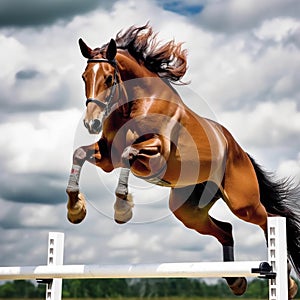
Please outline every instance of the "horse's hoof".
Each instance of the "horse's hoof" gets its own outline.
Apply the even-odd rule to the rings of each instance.
[[[123,224],[127,223],[131,219],[133,215],[132,211],[130,211],[126,214],[121,215],[116,213],[114,214],[114,218],[115,222],[119,224]]]
[[[73,214],[72,212],[68,211],[67,215],[67,219],[72,223],[74,224],[78,224],[82,222],[85,217],[87,213],[86,209],[85,208],[83,209],[77,214]]]
[[[67,207],[68,211],[67,216],[68,220],[72,223],[75,224],[79,224],[85,217],[87,213],[85,202],[85,198],[84,198],[83,194],[79,193],[76,195],[77,199],[75,205],[71,205],[72,201],[71,200],[75,201],[72,199],[74,195],[70,194],[69,195],[70,198]]]
[[[114,214],[114,219],[116,223],[120,224],[124,224],[128,222],[132,217],[133,215],[132,211],[132,207],[134,206],[132,198],[133,197],[129,194],[128,194],[126,199],[121,198],[117,197],[114,206],[115,211]]]
[[[289,288],[288,292],[289,300],[291,299],[295,299],[294,298],[296,295],[298,291],[298,287],[295,281],[291,278],[289,280]]]
[[[240,278],[231,278],[235,280],[231,283],[228,279],[226,279],[228,283],[229,288],[230,288],[234,295],[239,296],[243,295],[245,292],[247,288],[247,282],[246,278],[242,277],[238,277]]]

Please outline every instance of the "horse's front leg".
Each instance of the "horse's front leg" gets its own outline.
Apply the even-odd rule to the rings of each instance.
[[[129,167],[133,174],[140,177],[148,177],[148,178],[161,175],[165,170],[167,166],[166,161],[169,155],[170,151],[170,146],[167,140],[162,137],[154,135],[148,138],[144,137],[145,138],[141,141],[136,142],[129,146],[125,148],[122,154],[122,158],[124,165]]]
[[[115,221],[120,224],[127,223],[132,217],[133,200],[131,194],[129,194],[128,189],[128,181],[129,177],[130,169],[126,168],[121,168],[121,170],[117,187],[115,191],[116,199],[116,201],[114,205],[114,211],[115,209],[114,217]]]
[[[115,191],[116,197],[116,201],[114,206],[115,212],[114,218],[116,222],[122,224],[128,222],[132,217],[133,200],[131,194],[128,193],[128,181],[130,170],[136,175],[142,177],[147,177],[157,175],[166,165],[162,152],[163,141],[157,136],[150,135],[151,137],[142,141],[137,143],[137,142],[125,148],[121,156],[124,166],[121,170],[118,185]]]
[[[79,188],[79,184],[80,174],[83,164],[87,161],[96,164],[101,160],[101,156],[98,143],[96,143],[89,146],[84,146],[80,147],[74,151],[72,168],[70,174],[68,184],[66,191],[69,197],[67,207],[68,212],[67,217],[70,222],[76,224],[80,223],[85,217],[87,212],[86,207],[84,195],[80,193]]]

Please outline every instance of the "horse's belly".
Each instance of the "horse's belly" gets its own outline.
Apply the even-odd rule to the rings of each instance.
[[[202,119],[201,126],[195,126],[190,129],[186,127],[178,137],[176,142],[173,147],[168,160],[165,173],[161,178],[164,182],[168,182],[171,187],[181,187],[202,182],[209,181],[215,182],[218,185],[220,185],[224,176],[227,150],[227,142],[218,124],[208,120]]]

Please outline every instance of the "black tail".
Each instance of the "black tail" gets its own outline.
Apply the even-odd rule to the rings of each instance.
[[[293,187],[289,180],[279,181],[275,181],[272,174],[266,172],[248,155],[252,163],[255,170],[259,185],[260,191],[260,198],[261,202],[265,207],[268,213],[275,215],[281,216],[286,218],[287,230],[287,246],[289,258],[294,267],[295,271],[300,279],[300,186]]]

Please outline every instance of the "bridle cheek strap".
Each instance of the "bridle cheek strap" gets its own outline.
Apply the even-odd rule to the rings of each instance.
[[[107,107],[107,104],[98,100],[94,98],[88,98],[86,101],[86,105],[87,107],[89,103],[94,103],[100,107],[104,109]]]
[[[102,102],[95,98],[88,98],[86,101],[86,105],[87,107],[89,103],[94,103],[100,107],[100,108],[105,109],[105,114],[106,116],[109,112],[109,111],[111,104],[112,98],[114,97],[116,89],[116,85],[119,84],[118,79],[117,73],[118,73],[116,61],[114,60],[111,61],[106,59],[90,59],[89,58],[88,63],[102,63],[102,62],[111,64],[115,69],[114,72],[114,81],[112,87],[111,85],[111,90],[109,96]]]

